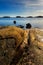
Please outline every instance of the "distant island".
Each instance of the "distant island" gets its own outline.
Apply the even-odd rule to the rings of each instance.
[[[4,16],[1,18],[12,18],[9,16]]]
[[[37,16],[34,18],[43,18],[43,16]]]
[[[17,16],[15,17],[18,18],[23,18],[25,17]]]
[[[27,16],[29,17],[25,17],[28,18],[33,18],[33,16]]]
[[[31,16],[29,16],[25,18],[43,18],[43,16],[33,16],[35,17]]]
[[[7,16],[2,16],[4,17],[0,17],[1,18],[43,18],[43,16],[33,16],[35,17],[31,16],[24,17],[20,16],[13,17]]]

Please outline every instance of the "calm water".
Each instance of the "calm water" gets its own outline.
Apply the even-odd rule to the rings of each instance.
[[[30,23],[32,25],[33,29],[34,27],[43,28],[43,18],[0,18],[0,26],[6,26],[11,25],[11,26],[15,25],[13,26],[23,25],[25,29],[27,23]],[[16,22],[16,24],[13,23],[14,19]]]

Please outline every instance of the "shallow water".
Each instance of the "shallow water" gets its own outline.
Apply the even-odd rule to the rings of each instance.
[[[34,27],[41,28],[43,28],[43,18],[0,18],[0,26],[8,26],[9,25],[13,26],[14,24],[14,26],[23,25],[25,29],[27,23],[30,23],[34,29]],[[13,23],[14,19],[16,22],[16,24]]]

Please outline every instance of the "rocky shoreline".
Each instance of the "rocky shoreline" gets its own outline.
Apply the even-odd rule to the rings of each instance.
[[[9,26],[7,27],[0,27],[0,65],[43,65],[43,31],[40,30],[42,29],[35,29],[37,28],[33,29],[28,29],[24,30],[20,28],[18,28],[14,26]]]

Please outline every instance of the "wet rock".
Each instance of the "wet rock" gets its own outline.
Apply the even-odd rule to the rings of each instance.
[[[27,23],[26,26],[26,28],[30,29],[32,27],[30,23]]]
[[[25,27],[22,25],[18,25],[18,27],[23,28]]]
[[[16,21],[13,21],[14,24],[16,24]]]

